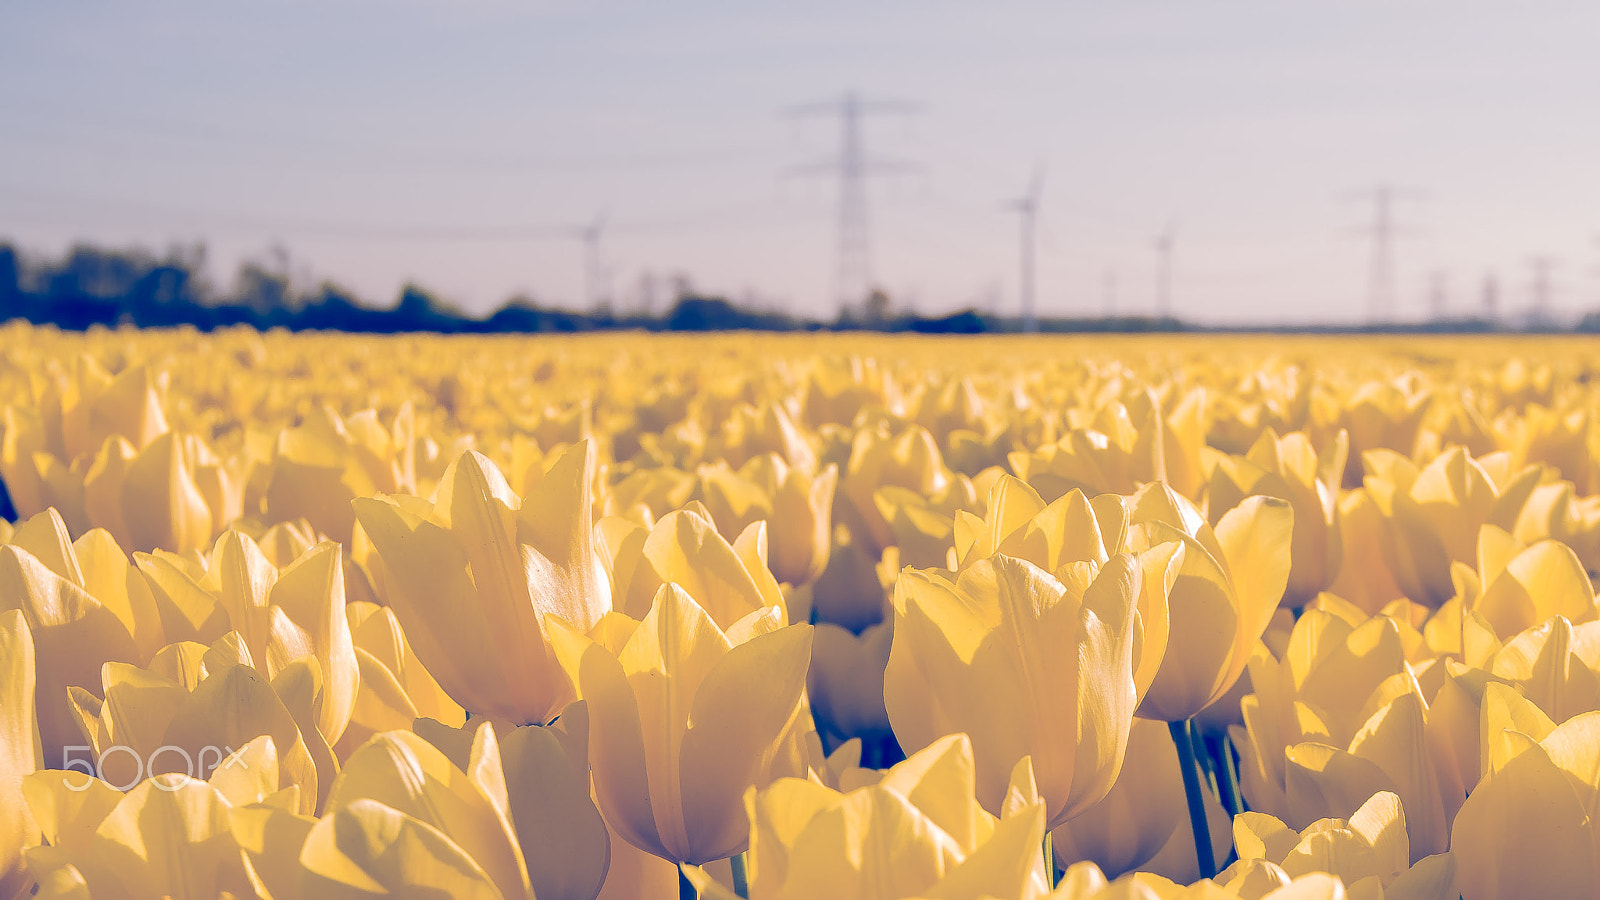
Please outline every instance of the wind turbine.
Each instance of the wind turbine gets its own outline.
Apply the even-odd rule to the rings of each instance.
[[[1035,301],[1035,253],[1037,217],[1047,169],[1041,161],[1035,168],[1026,193],[1021,197],[1008,202],[1007,207],[1020,215],[1020,257],[1019,292],[1023,332],[1032,333],[1039,331]]]
[[[601,242],[607,222],[608,214],[602,210],[586,225],[574,228],[569,233],[583,242],[585,253],[585,284],[587,304],[591,310],[596,310],[609,299],[601,294],[610,292],[604,286],[607,276],[601,252]]]
[[[1172,260],[1177,234],[1177,227],[1175,223],[1169,223],[1166,227],[1153,241],[1153,248],[1157,255],[1156,309],[1158,318],[1165,319],[1171,317],[1172,303]]]

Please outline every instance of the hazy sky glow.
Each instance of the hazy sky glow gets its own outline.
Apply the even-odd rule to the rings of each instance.
[[[873,269],[894,298],[933,313],[997,298],[1002,310],[1016,305],[1016,220],[1001,204],[1022,191],[1036,163],[1049,160],[1039,248],[1039,305],[1044,314],[1099,313],[1114,279],[1118,311],[1147,312],[1154,300],[1155,234],[1177,223],[1176,312],[1208,322],[1346,320],[1363,313],[1370,207],[1343,195],[1381,180],[1425,190],[1399,217],[1416,229],[1397,244],[1401,316],[1421,316],[1433,273],[1443,273],[1452,305],[1476,309],[1485,275],[1499,276],[1503,309],[1527,303],[1531,255],[1558,256],[1556,307],[1565,312],[1600,307],[1600,3],[1431,0],[1001,3],[456,2],[415,0],[277,0],[271,3],[83,2],[5,3],[0,20],[0,236],[36,252],[59,253],[78,238],[117,245],[207,241],[214,278],[229,278],[237,261],[282,243],[297,268],[386,303],[408,278],[478,312],[519,291],[550,303],[580,303],[584,293],[582,245],[561,232],[608,213],[605,247],[619,304],[627,307],[644,272],[689,274],[703,290],[755,296],[816,316],[833,313],[835,182],[784,173],[837,151],[837,123],[780,116],[785,105],[834,98],[847,89],[921,103],[921,114],[869,121],[868,150],[919,167],[872,184]]]

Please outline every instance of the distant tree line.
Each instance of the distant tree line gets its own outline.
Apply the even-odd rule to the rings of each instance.
[[[829,321],[743,307],[723,297],[705,296],[684,285],[664,313],[617,313],[605,308],[586,311],[550,307],[516,296],[485,317],[473,317],[415,285],[406,285],[392,307],[376,307],[330,281],[311,288],[295,285],[284,264],[243,263],[230,289],[218,290],[204,278],[204,248],[174,249],[161,256],[142,250],[117,250],[79,244],[57,260],[22,253],[12,244],[0,242],[0,321],[20,319],[76,331],[98,326],[168,327],[186,325],[205,330],[245,324],[259,329],[330,330],[371,333],[564,333],[618,329],[685,332],[736,330],[787,331],[848,330],[930,333],[1000,333],[1021,331],[1020,320],[969,309],[934,318],[894,310],[887,296],[878,292]],[[1038,330],[1053,333],[1127,333],[1201,330],[1176,318],[1121,317],[1041,318]],[[1468,333],[1500,330],[1495,323],[1473,318],[1420,324],[1275,328],[1252,330],[1310,332],[1433,332]],[[1578,330],[1600,334],[1600,311],[1583,317]]]

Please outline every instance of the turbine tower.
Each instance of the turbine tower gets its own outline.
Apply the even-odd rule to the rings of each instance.
[[[1176,224],[1169,223],[1152,243],[1157,256],[1156,310],[1158,318],[1163,319],[1170,318],[1172,314],[1172,262],[1177,232]]]
[[[1025,195],[1007,203],[1008,208],[1018,213],[1020,222],[1019,283],[1019,303],[1023,332],[1034,333],[1038,331],[1035,291],[1035,259],[1037,215],[1041,200],[1046,168],[1042,162],[1035,169]]]
[[[609,275],[602,253],[601,243],[607,221],[607,213],[602,211],[588,224],[571,230],[571,235],[579,239],[584,245],[586,302],[590,310],[599,310],[610,305]]]

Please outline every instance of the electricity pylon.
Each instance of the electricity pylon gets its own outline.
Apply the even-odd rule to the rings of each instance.
[[[841,148],[835,159],[796,168],[799,172],[837,174],[839,178],[836,297],[841,309],[864,300],[872,289],[872,274],[866,179],[870,175],[910,168],[906,163],[872,159],[865,153],[862,120],[868,114],[917,112],[917,104],[895,100],[863,100],[853,90],[837,100],[793,106],[784,111],[790,116],[837,116],[841,125]]]

